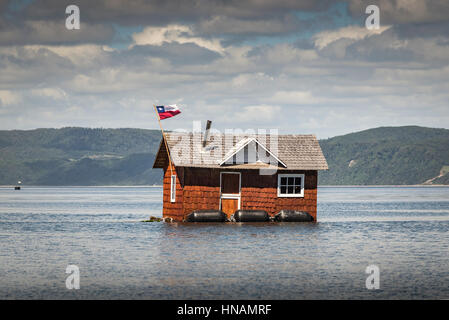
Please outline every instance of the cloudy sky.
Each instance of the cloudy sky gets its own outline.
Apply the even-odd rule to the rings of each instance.
[[[162,122],[167,129],[191,128],[193,120],[212,120],[214,128],[278,128],[281,133],[314,133],[323,138],[379,126],[415,125],[449,128],[449,0],[318,1],[314,0],[251,0],[247,1],[203,0],[190,1],[98,0],[30,0],[16,1],[0,0],[0,129],[25,129],[69,126],[158,128],[152,104],[179,104],[183,114]],[[380,27],[377,31],[365,28],[366,8],[370,3],[380,7]],[[75,3],[80,9],[80,30],[67,30],[65,7]]]

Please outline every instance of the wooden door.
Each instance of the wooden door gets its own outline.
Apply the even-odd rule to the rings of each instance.
[[[221,210],[226,214],[229,219],[231,215],[234,214],[235,211],[238,210],[238,205],[239,199],[221,199]]]
[[[221,195],[220,199],[221,203],[221,210],[227,214],[228,218],[237,210],[240,208],[240,188],[241,178],[240,173],[236,172],[237,173],[221,173]]]

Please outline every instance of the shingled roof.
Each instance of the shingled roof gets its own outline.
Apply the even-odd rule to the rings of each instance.
[[[244,139],[253,138],[282,162],[285,166],[280,163],[274,166],[279,170],[327,170],[328,166],[317,139],[314,135],[251,135],[215,134],[211,134],[209,139],[205,148],[202,147],[203,133],[184,133],[172,132],[165,134],[167,144],[170,150],[170,155],[175,166],[186,167],[221,168],[225,167],[231,169],[256,169],[273,167],[273,163],[269,164],[257,162],[255,163],[233,164],[220,164],[231,151]],[[168,156],[166,150],[164,141],[162,140],[154,163],[153,168],[163,168],[168,161]]]

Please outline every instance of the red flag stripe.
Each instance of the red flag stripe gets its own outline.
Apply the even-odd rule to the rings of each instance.
[[[173,111],[167,111],[160,113],[159,114],[160,120],[161,120],[172,117],[182,112],[178,111],[180,110],[177,110]]]

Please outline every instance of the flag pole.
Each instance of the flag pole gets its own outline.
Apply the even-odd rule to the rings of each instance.
[[[169,150],[165,135],[165,133],[161,124],[159,113],[157,110],[156,105],[153,104],[153,106],[157,116],[159,125],[161,130],[163,139],[164,141],[168,156],[169,160],[170,175],[172,175],[173,172],[172,167],[172,163],[171,159],[170,150]]]

